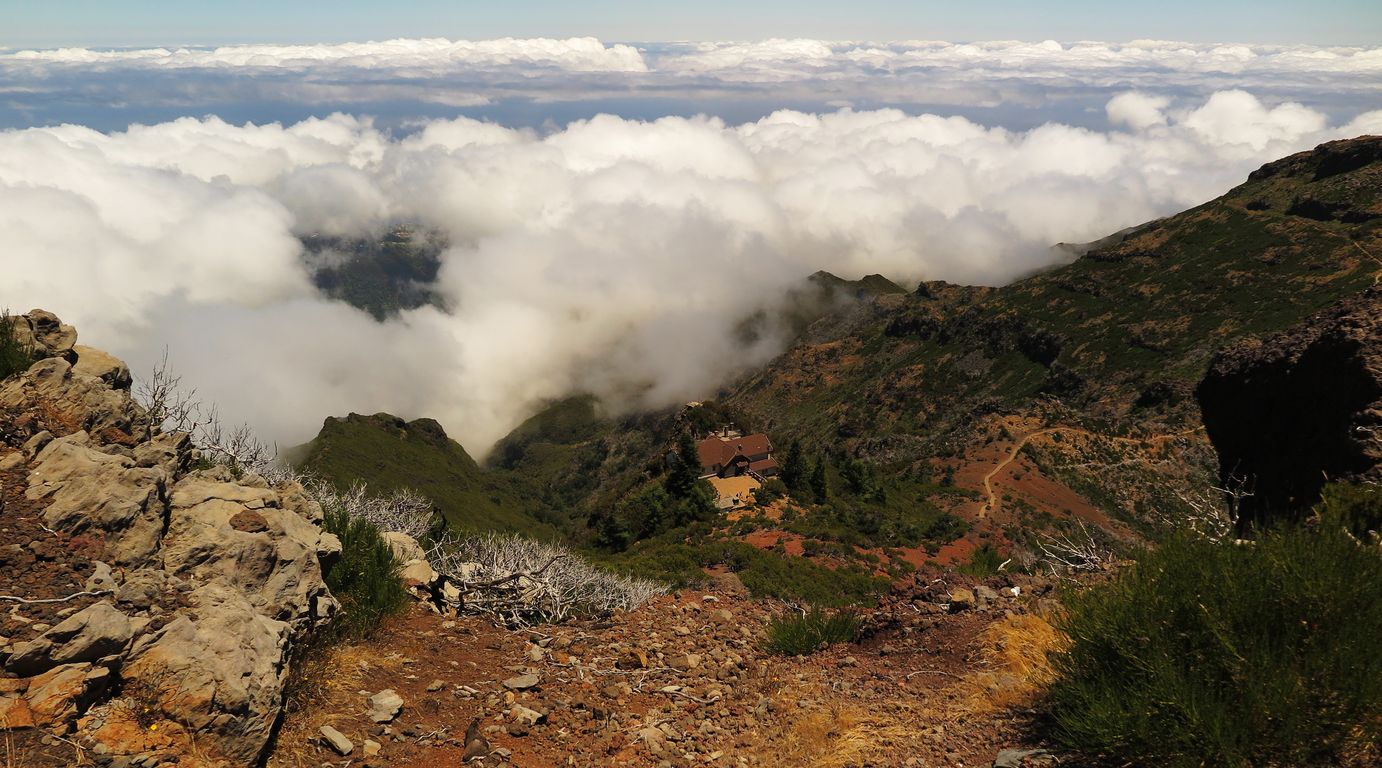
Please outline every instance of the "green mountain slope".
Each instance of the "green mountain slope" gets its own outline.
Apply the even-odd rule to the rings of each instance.
[[[1382,266],[1378,191],[1382,184],[1382,137],[1331,143],[1263,167],[1244,184],[1220,198],[1183,213],[1139,227],[1092,249],[1075,262],[1001,288],[968,288],[929,282],[907,297],[885,296],[874,301],[867,316],[829,317],[811,329],[812,343],[801,344],[735,389],[728,401],[772,426],[823,444],[898,434],[935,436],[965,424],[981,413],[1031,407],[1038,400],[1051,399],[1114,428],[1194,426],[1199,414],[1186,397],[1214,351],[1235,338],[1284,328],[1332,302],[1372,284]]]
[[[370,416],[351,414],[343,418],[327,418],[316,439],[289,452],[295,465],[344,487],[361,480],[375,490],[414,489],[430,499],[444,515],[450,525],[458,529],[516,531],[543,537],[556,535],[561,521],[520,474],[482,469],[459,444],[449,438],[438,423],[428,418],[409,422],[383,413]]]

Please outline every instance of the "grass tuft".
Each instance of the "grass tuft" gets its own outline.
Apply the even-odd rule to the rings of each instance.
[[[858,635],[861,627],[861,620],[856,613],[846,610],[830,611],[814,607],[804,614],[790,614],[774,618],[768,628],[768,636],[765,642],[765,650],[774,654],[790,656],[809,654],[833,644],[854,641]]]

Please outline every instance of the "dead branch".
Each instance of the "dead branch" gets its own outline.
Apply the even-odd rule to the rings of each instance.
[[[0,600],[10,601],[21,604],[29,605],[63,603],[83,597],[95,597],[112,594],[112,590],[104,589],[100,590],[84,591],[72,594],[62,598],[30,599],[18,596],[6,595],[0,595]]]

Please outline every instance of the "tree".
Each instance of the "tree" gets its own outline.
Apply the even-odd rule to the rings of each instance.
[[[809,479],[810,488],[817,504],[825,504],[828,499],[828,486],[825,456],[817,456],[816,460]]]
[[[664,482],[664,487],[669,495],[678,499],[687,499],[692,497],[699,476],[700,464],[695,444],[689,432],[683,431],[679,437],[677,450],[670,462],[669,471]]]
[[[808,479],[808,469],[800,441],[793,441],[786,454],[783,466],[781,478],[788,489],[794,493],[798,492],[806,487]]]

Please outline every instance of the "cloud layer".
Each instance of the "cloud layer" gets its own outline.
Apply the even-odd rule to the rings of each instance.
[[[115,50],[65,49],[0,52],[0,127],[114,120],[103,128],[121,128],[132,122],[160,122],[171,115],[242,114],[257,121],[327,115],[334,110],[389,116],[470,116],[537,125],[550,118],[560,123],[606,111],[645,117],[703,112],[739,122],[755,120],[785,106],[810,111],[896,107],[912,113],[940,112],[1025,128],[1052,120],[1101,129],[1102,104],[1121,91],[1146,90],[1181,98],[1203,99],[1217,90],[1246,89],[1270,104],[1293,100],[1335,116],[1382,105],[1382,48],[1191,44],[1166,41],[1039,43],[1005,41],[962,44],[930,41],[877,43],[774,39],[755,42],[610,44],[590,38],[469,41],[411,39],[310,46],[245,45],[214,48]]]
[[[1245,91],[1231,90],[1191,103],[1152,92],[1125,92],[1107,103],[1108,132],[1050,123],[1024,132],[903,110],[782,111],[738,126],[705,117],[637,121],[605,115],[541,133],[466,119],[430,121],[396,136],[363,118],[339,115],[284,126],[186,118],[109,134],[71,125],[0,132],[0,272],[7,276],[0,300],[19,310],[40,305],[77,324],[87,342],[105,346],[145,371],[166,344],[187,379],[230,414],[285,444],[309,438],[325,415],[376,410],[437,417],[470,449],[482,452],[543,400],[576,391],[595,391],[616,407],[656,406],[706,396],[732,376],[773,356],[784,341],[770,331],[751,346],[735,341],[735,326],[819,268],[850,277],[878,271],[898,279],[1001,283],[1049,263],[1051,243],[1084,241],[1207,200],[1237,183],[1257,164],[1335,137],[1382,131],[1382,111],[1357,115],[1342,124],[1300,104],[1267,104]],[[448,310],[425,307],[384,323],[317,295],[310,283],[296,236],[309,233],[369,234],[400,220],[440,229],[450,240],[437,286]]]

